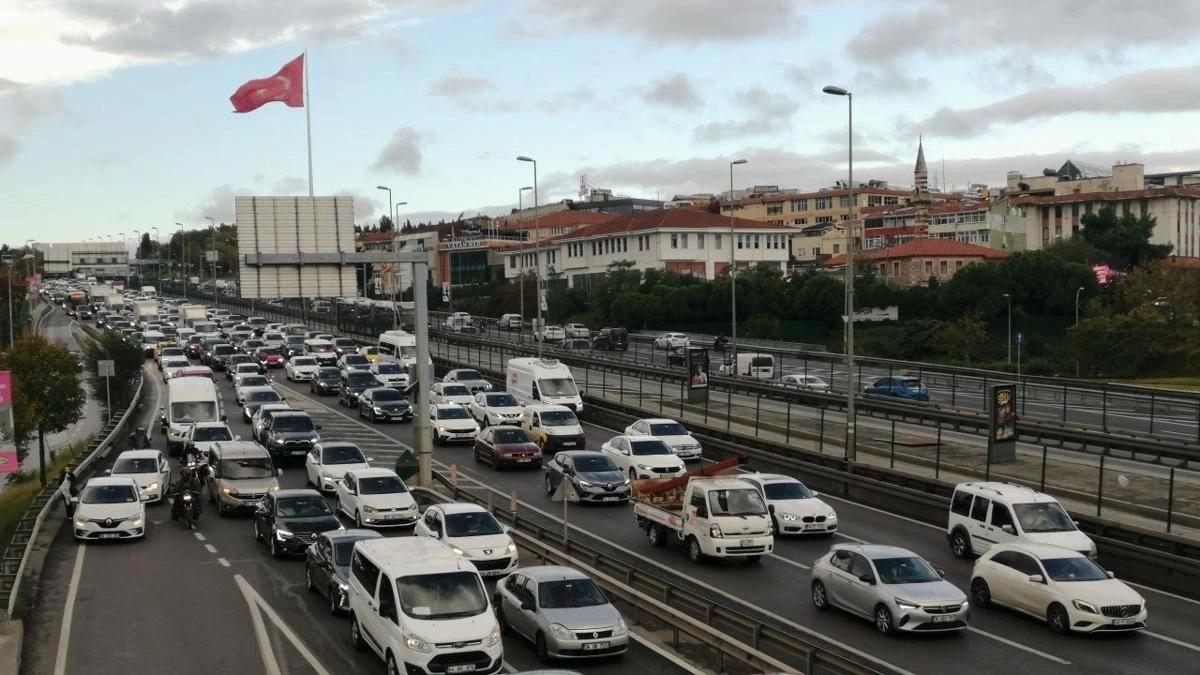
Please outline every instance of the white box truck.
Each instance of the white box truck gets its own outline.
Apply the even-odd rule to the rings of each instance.
[[[195,328],[194,324],[199,321],[207,321],[207,311],[205,307],[201,305],[181,305],[179,308],[179,325]]]
[[[735,371],[728,360],[718,369],[721,375],[734,375],[756,379],[769,380],[774,378],[775,362],[773,355],[760,353],[738,353],[736,357],[737,366]]]
[[[147,323],[156,321],[158,314],[158,301],[153,299],[136,300],[133,304],[133,315],[134,325],[141,328]]]
[[[555,359],[527,357],[509,359],[506,376],[506,390],[524,405],[538,404],[561,405],[571,409],[578,415],[583,411],[583,402],[569,367]]]

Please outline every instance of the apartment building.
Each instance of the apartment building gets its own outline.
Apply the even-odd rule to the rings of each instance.
[[[34,248],[42,254],[44,264],[43,271],[47,276],[75,274],[80,274],[106,278],[124,277],[129,274],[130,262],[129,252],[124,242],[74,242],[72,243],[35,243]]]
[[[1003,251],[944,238],[917,238],[895,246],[864,251],[855,257],[856,266],[873,268],[879,278],[903,287],[927,285],[931,278],[943,282],[968,265],[1002,260],[1011,254]],[[825,262],[824,267],[831,269],[841,269],[845,264],[845,256],[837,256]]]

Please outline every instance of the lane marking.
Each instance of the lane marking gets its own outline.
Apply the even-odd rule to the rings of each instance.
[[[835,531],[834,535],[860,544],[865,544],[870,543],[866,540],[849,535],[847,535],[839,531]]]
[[[1149,591],[1168,597],[1193,604],[1200,605],[1200,600],[1198,600],[1162,590],[1146,586],[1126,580],[1123,580],[1125,584],[1136,587],[1143,590]]]
[[[215,554],[217,553],[217,549],[211,544],[205,544],[205,549],[211,554]]]
[[[262,617],[253,597],[250,595],[251,591],[241,575],[235,575],[235,580],[247,604],[266,675],[282,675]]]
[[[86,546],[78,543],[77,553],[69,584],[56,655],[54,671],[55,675],[65,675],[74,608],[82,572]]]
[[[232,566],[229,561],[222,557],[218,557],[217,561],[221,566],[227,568]]]
[[[701,670],[695,667],[670,650],[665,649],[643,637],[637,633],[631,630],[629,633],[629,638],[660,657],[670,662],[680,669],[692,675],[707,675],[707,671]]]
[[[1019,643],[989,632],[983,630],[973,626],[968,626],[968,630],[974,633],[997,641],[1007,645],[1041,657],[1063,665],[1070,665],[1071,662],[1056,656]]]
[[[202,533],[198,532],[193,532],[194,537],[199,541],[203,542],[208,540],[206,538]]]
[[[805,570],[810,570],[811,566],[799,562],[773,553],[770,553],[768,557],[796,567]]]
[[[1179,646],[1193,651],[1200,652],[1200,646],[1195,645],[1187,642],[1149,631],[1143,631],[1143,634],[1153,638]]]
[[[252,612],[256,622],[256,635],[258,631],[258,625],[262,623],[262,617],[253,605],[257,605],[257,610],[261,610],[267,617],[301,655],[312,669],[319,675],[331,675],[330,671],[326,669],[300,638],[282,618],[240,574],[235,574],[234,578],[248,604],[252,604]],[[263,651],[265,666],[267,661],[266,653],[270,652],[272,662],[275,654],[269,648],[269,641],[264,642],[266,634],[264,625],[260,642],[260,648],[266,643],[268,649]],[[268,675],[279,673],[277,662],[274,671],[270,670],[268,665]]]

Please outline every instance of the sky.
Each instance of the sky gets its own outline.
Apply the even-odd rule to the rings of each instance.
[[[307,195],[305,110],[272,102],[253,112],[233,115],[229,97],[245,80],[267,77],[307,49],[315,192],[355,196],[356,222],[371,223],[388,210],[387,195],[375,186],[391,186],[400,222],[506,212],[516,205],[519,187],[533,184],[532,164],[515,161],[518,154],[537,158],[539,202],[578,197],[581,179],[619,194],[653,198],[729,189],[729,161],[745,157],[734,176],[735,187],[767,184],[809,190],[831,185],[846,174],[847,99],[821,94],[822,85],[834,84],[853,91],[855,182],[876,178],[910,186],[918,138],[923,138],[933,184],[958,189],[973,183],[1003,184],[1006,171],[1035,174],[1071,158],[1102,164],[1141,161],[1149,172],[1200,168],[1200,57],[1196,57],[1200,3],[1175,3],[1168,12],[1145,2],[1050,0],[1019,14],[985,3],[937,0],[819,2],[802,0],[225,0],[0,0],[0,241],[78,241],[124,231],[203,227],[207,215],[231,223],[234,195]]]

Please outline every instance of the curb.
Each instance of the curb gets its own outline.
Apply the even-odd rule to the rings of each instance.
[[[23,624],[21,620],[15,620],[0,628],[0,675],[19,675],[20,670],[23,634]]]

